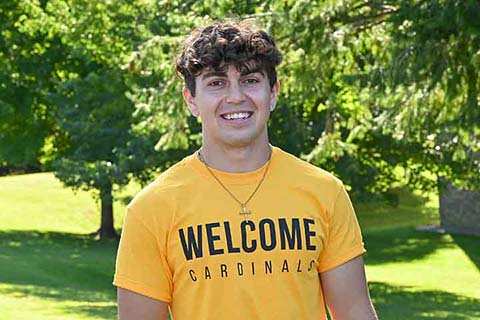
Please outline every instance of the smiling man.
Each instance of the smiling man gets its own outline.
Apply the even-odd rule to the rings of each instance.
[[[276,103],[280,86],[277,77],[276,69],[282,58],[272,36],[246,23],[227,22],[211,25],[194,32],[185,44],[176,66],[185,81],[183,96],[192,115],[202,119],[202,148],[169,169],[136,196],[128,207],[118,253],[114,283],[118,288],[119,315],[121,320],[166,319],[169,308],[174,320],[210,319],[326,319],[326,306],[333,319],[377,319],[369,297],[362,257],[364,248],[360,231],[351,203],[341,181],[319,168],[313,166],[269,144],[267,123]]]

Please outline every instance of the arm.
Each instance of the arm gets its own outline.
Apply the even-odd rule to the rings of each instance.
[[[370,299],[368,288],[365,275],[364,264],[362,256],[359,256],[339,266],[320,274],[322,289],[327,306],[331,315],[333,320],[376,320],[378,319]]]
[[[145,320],[167,320],[168,304],[159,300],[153,299],[126,289],[118,287],[117,291],[118,297],[118,304],[119,320],[136,320],[140,319]]]

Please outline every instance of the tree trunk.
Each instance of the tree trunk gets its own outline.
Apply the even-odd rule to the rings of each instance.
[[[100,191],[101,205],[101,225],[98,231],[98,235],[100,239],[107,239],[116,238],[117,235],[114,229],[113,210],[113,203],[112,188],[111,184],[106,187]]]
[[[452,183],[443,181],[441,182],[446,186],[439,189],[440,201],[440,222],[441,226],[445,231],[453,233],[473,234],[480,235],[480,192],[464,190],[456,188]]]

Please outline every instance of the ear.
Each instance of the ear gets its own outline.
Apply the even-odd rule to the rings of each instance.
[[[198,117],[199,115],[199,111],[196,104],[195,103],[195,99],[193,95],[192,97],[191,91],[185,86],[182,91],[183,95],[183,97],[191,113],[194,117]]]
[[[278,96],[278,95],[280,88],[280,84],[278,80],[274,85],[270,96],[270,111],[272,111],[275,109]]]

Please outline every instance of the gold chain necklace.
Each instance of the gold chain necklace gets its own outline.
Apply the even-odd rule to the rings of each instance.
[[[240,201],[221,181],[214,173],[207,164],[200,150],[198,152],[198,157],[203,164],[204,164],[206,168],[214,178],[227,193],[240,205],[242,209],[239,215],[244,215],[246,219],[246,216],[252,213],[246,207],[248,203],[253,197],[256,193],[264,181],[270,165],[272,153],[272,149],[270,147],[270,154],[268,160],[267,165],[260,181],[254,190],[245,202]]]

